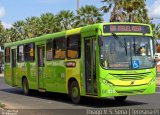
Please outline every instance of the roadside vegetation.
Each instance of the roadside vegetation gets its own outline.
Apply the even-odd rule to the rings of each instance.
[[[0,108],[5,108],[5,104],[2,104],[0,101]]]
[[[25,39],[32,38],[43,35],[57,32],[74,28],[91,24],[103,22],[104,21],[103,16],[106,13],[110,13],[110,22],[134,22],[151,24],[153,28],[154,35],[156,39],[160,38],[160,24],[156,25],[150,22],[150,20],[148,16],[148,12],[146,8],[146,3],[145,5],[146,0],[103,0],[101,1],[102,5],[100,9],[92,5],[88,5],[80,7],[77,11],[63,10],[56,14],[49,12],[42,14],[38,17],[32,16],[33,17],[28,17],[27,16],[25,20],[20,20],[14,23],[13,23],[11,28],[4,28],[1,22],[0,23],[0,45],[3,45],[4,43],[17,41]]]

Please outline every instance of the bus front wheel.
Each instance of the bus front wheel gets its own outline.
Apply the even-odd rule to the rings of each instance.
[[[74,104],[78,104],[80,101],[80,91],[78,83],[75,81],[71,82],[71,84],[69,90],[69,94],[71,99]]]
[[[28,81],[25,77],[23,80],[23,91],[25,95],[29,95],[30,89],[29,91],[29,86]]]
[[[114,101],[120,102],[124,102],[126,100],[127,96],[117,96],[113,98],[116,100]]]

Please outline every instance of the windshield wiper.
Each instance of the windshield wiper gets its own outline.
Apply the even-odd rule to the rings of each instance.
[[[114,40],[115,38],[124,49],[125,47],[125,51],[127,57],[127,46],[126,39],[124,39],[124,44],[120,41],[118,36],[114,33],[112,33],[112,34],[114,38]]]
[[[124,38],[125,49],[126,55],[126,57],[128,53],[127,52],[127,45],[126,38]]]
[[[133,39],[134,45],[133,43],[134,47],[133,45],[134,51],[134,55],[136,55],[136,47],[135,40],[135,36]]]

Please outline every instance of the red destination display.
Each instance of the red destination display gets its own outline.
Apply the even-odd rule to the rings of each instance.
[[[104,33],[111,33],[118,32],[116,33],[120,32],[124,32],[139,33],[150,33],[150,31],[149,26],[137,25],[132,25],[134,24],[131,25],[127,24],[121,25],[123,24],[117,25],[119,24],[115,24],[111,25],[105,25],[104,28]]]
[[[141,26],[110,26],[110,31],[121,31],[125,32],[123,31],[130,32],[132,31],[137,32],[142,31],[142,30]]]

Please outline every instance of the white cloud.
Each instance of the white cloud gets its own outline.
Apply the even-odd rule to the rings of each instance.
[[[160,0],[155,0],[153,4],[154,5],[148,6],[149,13],[149,17],[160,17]]]
[[[5,15],[5,11],[4,7],[0,7],[0,18],[1,18]]]
[[[6,28],[11,28],[12,26],[12,24],[7,24],[9,23],[2,22],[2,25]]]

